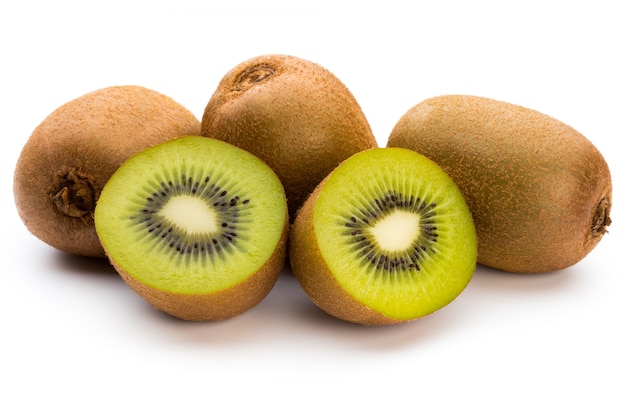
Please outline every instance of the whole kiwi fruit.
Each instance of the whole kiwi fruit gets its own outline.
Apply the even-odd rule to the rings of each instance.
[[[577,263],[598,244],[610,223],[612,188],[609,167],[598,149],[582,134],[562,122],[535,110],[488,98],[463,95],[448,95],[427,99],[408,110],[399,120],[390,134],[387,146],[408,148],[423,154],[437,163],[454,179],[463,193],[473,215],[478,235],[478,262],[487,266],[511,272],[526,273],[549,272],[566,268]]]
[[[93,218],[96,202],[104,185],[116,169],[132,155],[150,146],[184,135],[199,134],[200,122],[196,116],[183,106],[168,96],[141,86],[128,85],[108,87],[96,90],[68,102],[56,109],[37,126],[23,148],[17,161],[14,176],[14,198],[19,215],[30,232],[44,242],[60,250],[71,254],[98,257],[105,255],[96,233]]]
[[[290,232],[289,254],[292,270],[305,292],[317,306],[336,318],[364,325],[386,325],[410,321],[434,312],[453,301],[468,284],[475,270],[477,247],[475,229],[470,212],[462,194],[450,177],[436,164],[424,156],[410,150],[378,148],[359,152],[345,160],[319,184],[298,213]]]
[[[241,63],[230,70],[221,80],[206,106],[203,114],[201,131],[203,136],[212,137],[234,144],[258,156],[272,167],[284,184],[292,222],[297,210],[319,182],[344,159],[361,150],[377,147],[377,143],[363,111],[350,91],[333,73],[316,63],[294,56],[275,54],[256,56]]]
[[[129,158],[112,176],[103,189],[95,211],[96,230],[111,262],[129,286],[154,307],[180,319],[197,321],[227,319],[245,312],[260,302],[274,285],[285,262],[289,222],[285,193],[280,180],[267,164],[248,152],[222,141],[198,136],[185,136],[149,148]]]

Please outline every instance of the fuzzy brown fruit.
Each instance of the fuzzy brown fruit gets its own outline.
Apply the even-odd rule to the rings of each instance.
[[[14,176],[14,196],[19,215],[30,232],[44,242],[64,252],[79,255],[98,257],[105,256],[94,227],[93,215],[96,202],[105,183],[120,165],[132,155],[150,146],[184,135],[199,134],[200,122],[190,111],[169,97],[141,86],[115,86],[96,90],[66,103],[55,110],[35,129],[23,148],[16,165]]]
[[[355,98],[344,84],[333,74],[318,64],[297,57],[282,55],[262,55],[241,63],[229,71],[222,79],[207,105],[202,118],[202,134],[229,142],[258,156],[274,169],[284,185],[288,200],[290,216],[293,222],[296,212],[319,182],[341,162],[359,151],[377,147],[371,128]]]
[[[432,98],[419,103],[404,114],[391,132],[387,146],[408,148],[423,154],[437,163],[454,179],[465,196],[476,224],[478,239],[478,263],[511,272],[530,273],[548,272],[569,267],[582,259],[598,244],[610,223],[612,188],[609,167],[598,149],[585,137],[571,127],[540,112],[500,101],[475,96],[453,95]]]

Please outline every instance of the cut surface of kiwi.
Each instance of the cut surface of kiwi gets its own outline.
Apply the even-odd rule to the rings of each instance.
[[[283,187],[278,178],[266,164],[250,153],[218,140],[197,136],[187,136],[150,148],[132,157],[120,167],[105,186],[96,207],[95,222],[97,233],[110,260],[131,287],[156,307],[178,317],[193,320],[206,320],[227,318],[245,311],[260,301],[273,286],[284,263],[287,228],[287,206]]]
[[[293,270],[306,292],[317,305],[332,315],[345,320],[368,325],[390,324],[414,319],[431,313],[454,300],[468,284],[476,267],[476,236],[471,215],[461,193],[448,175],[430,160],[412,151],[403,149],[373,149],[358,153],[345,161],[318,186],[301,209],[292,228],[289,253]]]

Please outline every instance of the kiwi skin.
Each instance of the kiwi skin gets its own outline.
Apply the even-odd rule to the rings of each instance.
[[[428,99],[414,106],[401,117],[390,134],[387,146],[408,148],[423,154],[439,164],[455,181],[464,195],[474,219],[478,237],[478,262],[487,266],[516,273],[541,273],[564,269],[577,263],[598,244],[610,223],[612,188],[609,167],[598,149],[585,137],[571,127],[540,112],[497,100],[466,95],[449,95]]]
[[[57,249],[71,254],[103,258],[105,254],[96,234],[93,217],[96,202],[104,185],[113,173],[126,159],[145,148],[180,136],[199,134],[201,122],[190,111],[169,97],[141,86],[128,85],[109,87],[93,91],[64,104],[55,110],[37,126],[23,148],[17,161],[14,176],[14,198],[19,215],[29,231],[42,241]]]
[[[315,204],[317,198],[328,179],[329,175],[318,185],[300,209],[295,220],[291,226],[288,252],[292,271],[313,303],[332,316],[351,322],[368,326],[380,326],[400,323],[401,321],[384,315],[370,308],[356,300],[339,285],[328,267],[314,239],[307,239],[306,236],[311,236],[315,234],[313,223],[313,216]],[[308,273],[313,265],[315,265],[315,274]]]
[[[228,319],[239,315],[247,311],[262,301],[272,289],[285,263],[287,240],[289,232],[288,214],[285,212],[285,226],[280,240],[273,253],[266,263],[253,275],[233,287],[215,293],[203,294],[182,294],[163,291],[149,286],[135,279],[117,265],[114,260],[110,259],[111,263],[129,287],[153,307],[179,319],[190,321],[214,321]]]
[[[229,71],[220,82],[205,108],[201,123],[202,135],[223,140],[251,152],[266,162],[276,173],[284,185],[287,196],[291,221],[295,219],[296,212],[320,181],[340,163],[356,152],[378,146],[366,117],[355,98],[345,85],[332,73],[318,64],[294,56],[275,54],[256,56],[241,63]]]

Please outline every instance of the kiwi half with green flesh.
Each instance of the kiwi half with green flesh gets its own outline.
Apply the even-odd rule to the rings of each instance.
[[[72,254],[99,257],[104,257],[104,252],[96,234],[93,219],[95,205],[103,186],[116,169],[130,156],[150,146],[184,135],[200,134],[200,121],[189,110],[169,97],[141,86],[113,86],[94,91],[66,103],[55,110],[37,126],[23,148],[16,164],[14,176],[14,198],[19,215],[30,232],[44,242],[62,251]]]
[[[128,159],[115,173],[103,189],[95,211],[96,231],[112,264],[132,289],[156,308],[184,320],[221,320],[240,314],[259,303],[272,288],[285,262],[288,227],[288,214],[285,193],[278,177],[263,161],[248,152],[221,141],[198,136],[189,136],[172,140],[145,150]]]
[[[348,88],[332,73],[320,65],[297,57],[285,55],[262,55],[243,62],[231,69],[223,78],[207,104],[202,119],[202,135],[226,141],[249,151],[258,156],[274,169],[283,183],[286,191],[292,222],[297,210],[320,181],[341,162],[358,151],[378,147],[370,126],[361,108]]]
[[[454,300],[469,283],[476,266],[476,236],[471,215],[461,193],[448,175],[430,160],[410,150],[378,148],[359,152],[342,163],[319,184],[300,210],[291,229],[289,255],[293,272],[313,302],[332,316],[348,321],[366,325],[384,325],[412,320],[434,312]]]
[[[401,117],[391,132],[387,146],[408,148],[423,154],[439,164],[455,181],[465,196],[475,221],[478,238],[478,261],[485,265],[507,271],[523,273],[549,272],[574,265],[589,253],[601,239],[610,221],[612,187],[608,165],[598,149],[585,137],[571,127],[540,112],[505,102],[474,96],[452,95],[430,98],[416,105]]]

